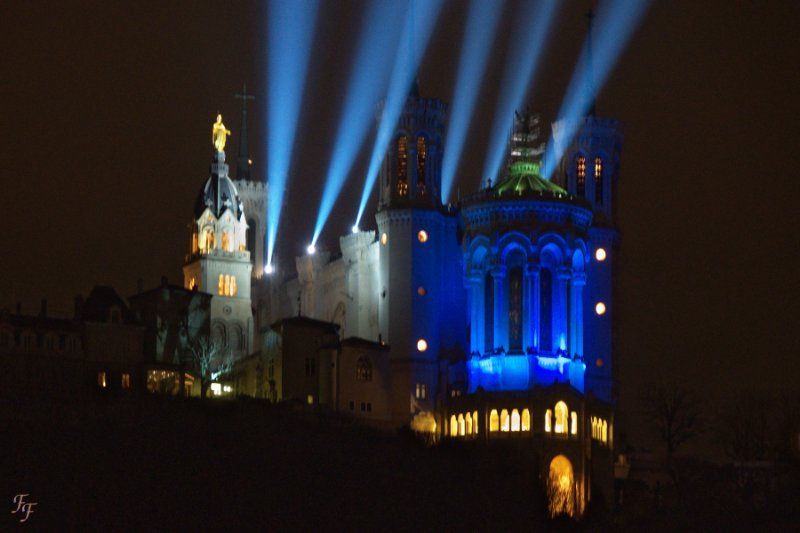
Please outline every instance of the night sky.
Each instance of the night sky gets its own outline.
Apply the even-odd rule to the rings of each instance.
[[[798,283],[797,191],[800,104],[800,1],[655,0],[598,99],[597,114],[620,119],[625,129],[618,203],[622,239],[617,316],[620,326],[616,358],[623,395],[635,392],[640,382],[663,374],[718,393],[745,384],[769,387],[791,384],[800,376],[797,309]],[[52,314],[71,315],[73,297],[99,284],[112,284],[124,297],[135,292],[138,277],[150,288],[164,275],[179,284],[195,196],[206,179],[212,151],[210,128],[218,110],[233,133],[227,148],[229,162],[235,161],[240,123],[240,102],[232,97],[245,81],[257,97],[251,113],[251,150],[256,174],[264,175],[265,14],[258,2],[215,2],[178,1],[98,2],[6,2],[0,10],[2,123],[1,174],[5,224],[0,235],[0,307],[23,303],[23,311],[37,313],[40,298],[48,297]],[[364,4],[326,1],[320,15],[278,247],[280,264],[289,265],[310,239]],[[547,124],[554,119],[583,41],[588,0],[565,1],[528,100]],[[515,4],[508,3],[462,160],[457,187],[470,192],[479,180]],[[419,73],[421,94],[451,100],[467,2],[447,2]],[[369,146],[365,148],[321,238],[321,247],[334,250],[355,216]],[[374,225],[372,212],[361,226]]]

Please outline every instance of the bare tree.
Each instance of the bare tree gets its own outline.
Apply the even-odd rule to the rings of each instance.
[[[765,460],[770,456],[774,446],[773,439],[774,431],[772,418],[775,408],[775,402],[765,394],[759,394],[747,391],[740,393],[725,403],[719,421],[719,430],[720,442],[727,456],[735,462],[744,462]]]
[[[659,439],[665,446],[668,458],[671,458],[681,445],[695,437],[701,432],[701,402],[688,390],[675,383],[649,383],[642,391],[640,396],[641,403],[646,420],[657,432]]]
[[[209,387],[215,377],[229,373],[232,369],[233,361],[229,348],[216,339],[211,339],[207,336],[202,336],[189,345],[189,351],[191,363],[194,371],[199,376],[201,387],[201,398],[205,398]]]

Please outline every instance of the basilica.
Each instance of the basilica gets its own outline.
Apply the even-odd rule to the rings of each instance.
[[[551,498],[551,511],[580,515],[598,491],[607,502],[613,498],[614,396],[614,278],[618,239],[614,210],[622,137],[618,121],[591,115],[583,118],[573,139],[563,138],[564,122],[552,124],[553,139],[564,155],[548,181],[544,177],[538,117],[518,113],[509,142],[507,161],[500,175],[452,205],[441,203],[441,164],[448,106],[439,99],[421,97],[416,89],[409,95],[381,169],[374,230],[357,230],[339,239],[340,250],[297,256],[294,271],[265,273],[264,242],[268,185],[250,175],[245,108],[236,171],[232,178],[217,124],[210,172],[197,197],[190,248],[184,267],[184,289],[211,294],[208,331],[236,355],[232,371],[218,378],[215,394],[244,395],[340,413],[383,428],[410,427],[435,439],[529,448],[537,454]]]

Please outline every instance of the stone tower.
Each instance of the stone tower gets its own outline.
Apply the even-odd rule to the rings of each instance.
[[[438,369],[441,358],[464,349],[463,328],[463,286],[459,263],[446,259],[459,256],[457,237],[457,218],[442,207],[440,194],[442,143],[446,106],[438,99],[421,98],[415,88],[407,99],[381,169],[379,207],[376,216],[378,231],[379,294],[378,319],[381,337],[390,347],[392,401],[392,418],[398,421],[407,420],[416,413],[434,411],[440,390]]]
[[[612,401],[613,361],[615,330],[614,281],[618,258],[617,254],[619,235],[616,225],[616,195],[623,138],[620,125],[617,120],[590,115],[580,119],[577,128],[563,120],[553,124],[553,137],[556,150],[564,154],[553,175],[553,180],[573,195],[583,198],[593,207],[593,222],[589,232],[590,255],[587,267],[587,277],[591,282],[587,284],[584,304],[588,307],[584,328],[584,336],[592,342],[586,348],[585,358],[587,363],[586,389],[605,401]],[[565,138],[564,132],[578,131],[572,139]]]
[[[211,302],[211,337],[225,343],[236,357],[247,355],[253,348],[253,318],[251,306],[251,283],[252,265],[247,243],[248,226],[243,205],[236,186],[229,177],[224,151],[215,151],[210,168],[210,174],[199,194],[195,203],[191,248],[183,268],[186,288],[195,288],[214,295]]]

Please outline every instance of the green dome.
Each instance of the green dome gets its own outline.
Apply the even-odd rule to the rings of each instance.
[[[523,194],[531,192],[539,192],[546,191],[554,193],[561,193],[566,194],[566,191],[552,182],[541,177],[540,172],[540,166],[538,162],[524,161],[519,161],[512,164],[506,177],[497,183],[493,188],[499,194],[510,192],[518,194]]]

